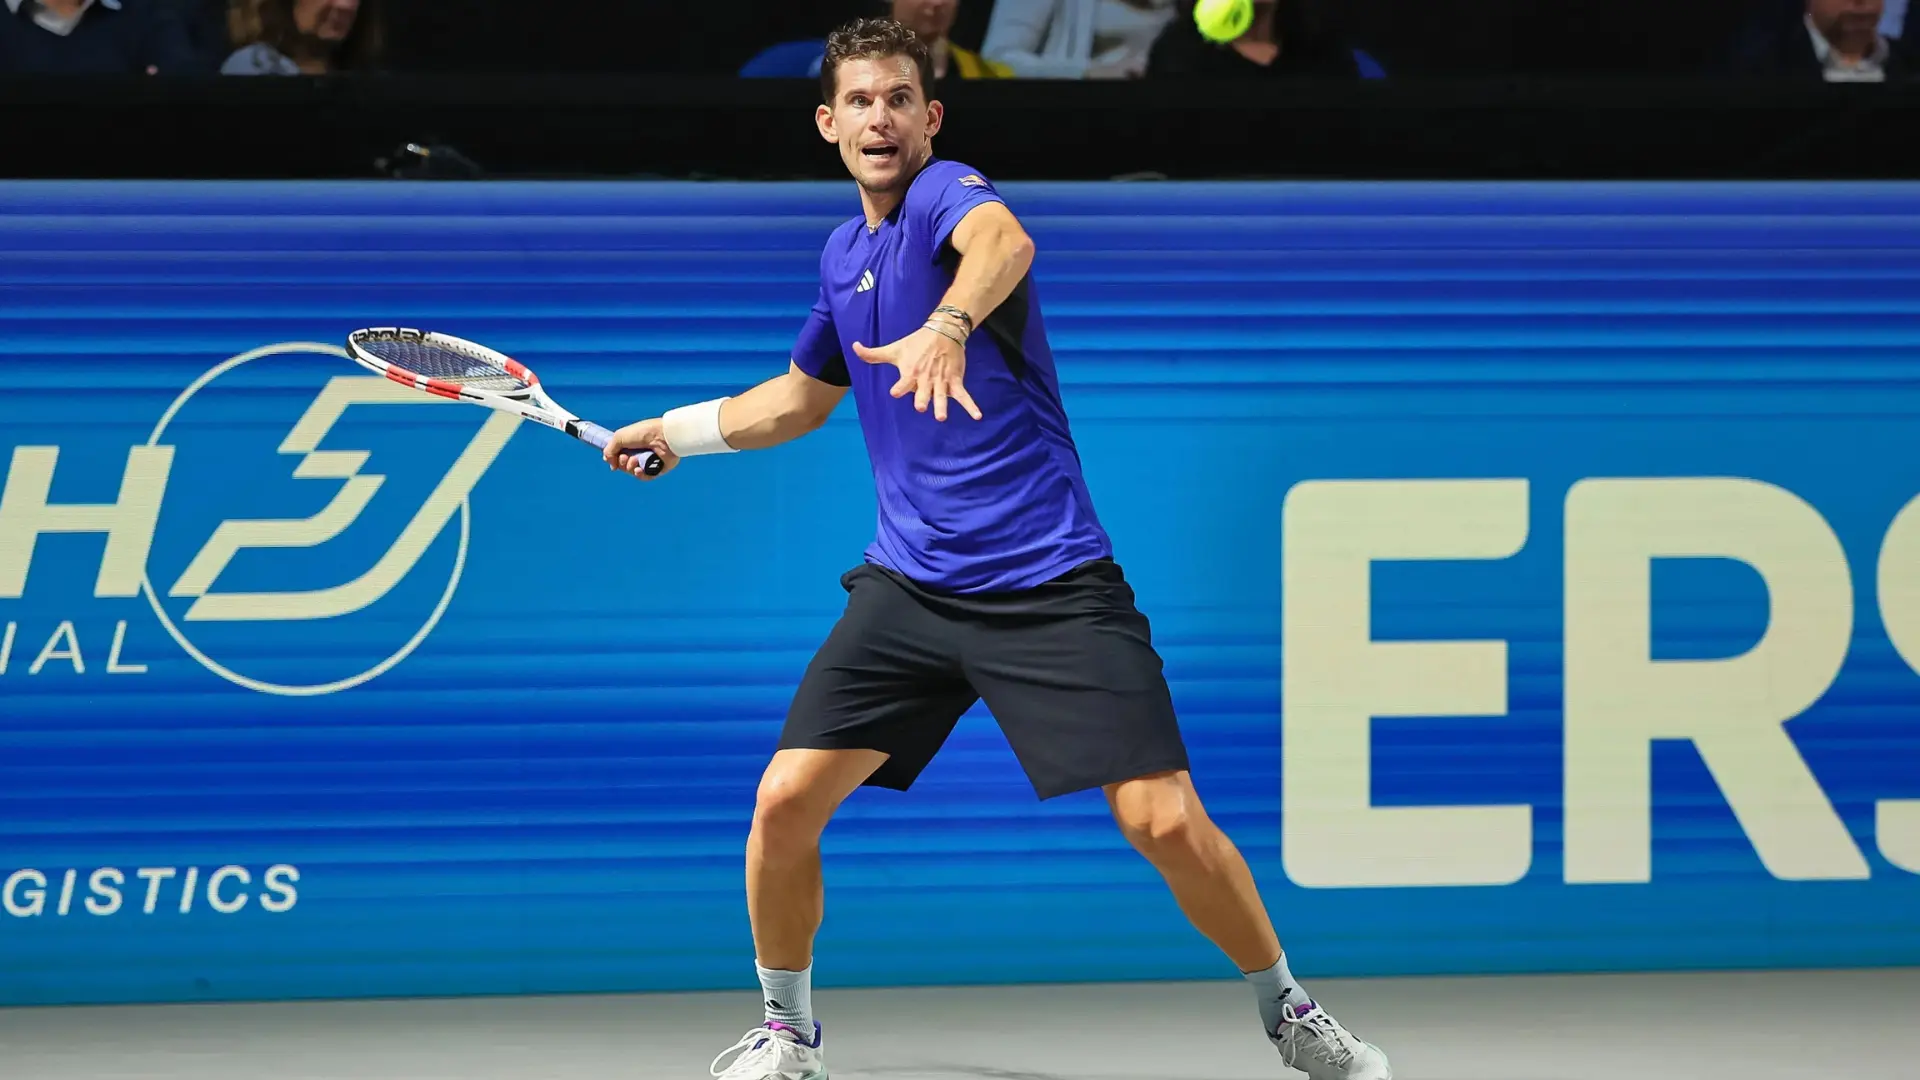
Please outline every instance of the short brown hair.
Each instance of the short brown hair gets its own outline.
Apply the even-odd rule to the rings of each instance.
[[[930,94],[933,82],[933,66],[928,46],[911,29],[889,18],[861,18],[843,25],[828,36],[821,71],[822,99],[831,106],[837,93],[837,69],[844,61],[860,59],[880,59],[905,55],[913,61],[919,74],[922,94]]]

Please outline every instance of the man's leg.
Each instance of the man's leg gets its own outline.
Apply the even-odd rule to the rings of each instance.
[[[1207,815],[1186,771],[1164,771],[1102,786],[1122,833],[1163,876],[1188,919],[1237,965],[1254,990],[1264,1026],[1287,1062],[1318,1080],[1390,1080],[1392,1073],[1386,1057],[1377,1047],[1354,1038],[1311,999],[1292,976],[1279,941],[1246,862],[1233,843]]]
[[[822,1035],[811,1007],[812,948],[825,909],[819,840],[843,800],[862,784],[906,791],[977,697],[961,676],[950,630],[883,572],[865,565],[842,576],[850,597],[846,611],[810,663],[791,704],[778,749],[761,778],[746,854],[747,900],[767,1020],[714,1062],[715,1071],[730,1054],[738,1054],[719,1075],[728,1080],[815,1080],[825,1077]]]
[[[983,601],[966,654],[966,673],[992,710],[1042,800],[1099,787],[1128,838],[1159,870],[1192,923],[1235,962],[1255,991],[1265,1029],[1286,1060],[1318,1080],[1390,1080],[1391,1072],[1381,1051],[1355,1039],[1298,988],[1244,858],[1207,815],[1189,777],[1188,753],[1150,629],[1117,565],[1108,560],[1087,564],[1035,591],[998,601],[1002,611]]]
[[[1102,789],[1124,835],[1164,877],[1183,911],[1201,933],[1219,947],[1245,973],[1271,969],[1282,957],[1281,945],[1245,860],[1230,839],[1210,820],[1186,772],[1167,772],[1107,785]]]
[[[821,924],[824,908],[824,889],[820,861],[820,837],[840,804],[887,760],[887,754],[873,750],[786,749],[776,752],[761,781],[747,847],[746,874],[749,914],[769,1021],[784,1022],[806,1033],[813,1030],[809,979],[813,941]]]

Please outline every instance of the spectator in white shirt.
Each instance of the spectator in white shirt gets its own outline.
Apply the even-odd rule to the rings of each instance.
[[[1176,15],[1190,10],[1190,3],[1173,0],[997,0],[980,51],[985,59],[1007,65],[1017,77],[1065,79],[1134,79],[1144,74],[1153,42]]]

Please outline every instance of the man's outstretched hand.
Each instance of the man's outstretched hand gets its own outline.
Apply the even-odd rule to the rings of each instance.
[[[915,410],[925,413],[931,404],[935,420],[946,421],[948,400],[956,402],[976,421],[983,415],[964,387],[965,353],[963,345],[938,331],[923,327],[886,346],[869,347],[857,342],[851,347],[859,359],[870,364],[888,364],[897,368],[901,375],[890,392],[895,399],[913,393]]]

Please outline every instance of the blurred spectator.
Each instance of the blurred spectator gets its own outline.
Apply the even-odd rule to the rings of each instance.
[[[1145,73],[1149,52],[1156,38],[1173,19],[1191,9],[1189,0],[996,0],[981,51],[987,59],[1008,65],[1017,76],[1029,78],[1086,79],[1138,78]]]
[[[150,0],[4,0],[6,11],[0,14],[0,73],[65,74],[173,74],[207,70],[196,58],[174,5]]]
[[[1007,65],[988,60],[952,42],[950,35],[960,7],[959,0],[891,0],[891,17],[904,25],[929,44],[937,80],[946,78],[951,73],[963,79],[1009,77],[1014,73]]]
[[[891,18],[908,27],[929,44],[936,80],[954,77],[965,79],[1009,77],[1013,73],[1006,65],[985,60],[981,56],[954,43],[949,35],[960,9],[960,0],[890,0],[887,6]],[[809,39],[776,44],[756,55],[738,72],[742,77],[765,78],[819,77],[825,41]]]
[[[1878,82],[1907,75],[1904,55],[1897,55],[1893,42],[1881,33],[1881,23],[1885,13],[1883,0],[1808,0],[1805,20],[1809,44],[1827,82]]]
[[[1833,82],[1880,82],[1911,77],[1912,69],[1904,48],[1880,32],[1885,0],[1806,0],[1796,16],[1772,27],[1745,48],[1735,63],[1736,74]]]
[[[233,0],[229,11],[231,39],[239,46],[220,68],[224,75],[319,75],[379,68],[382,57],[383,25],[377,0]]]
[[[1315,28],[1297,3],[1280,4],[1275,0],[1254,0],[1254,18],[1246,33],[1229,43],[1217,43],[1202,37],[1191,14],[1193,3],[1185,3],[1183,14],[1168,26],[1151,48],[1147,73],[1151,77],[1271,77],[1308,76],[1349,78],[1377,74],[1377,69],[1363,72],[1363,64],[1373,66],[1334,35]]]

